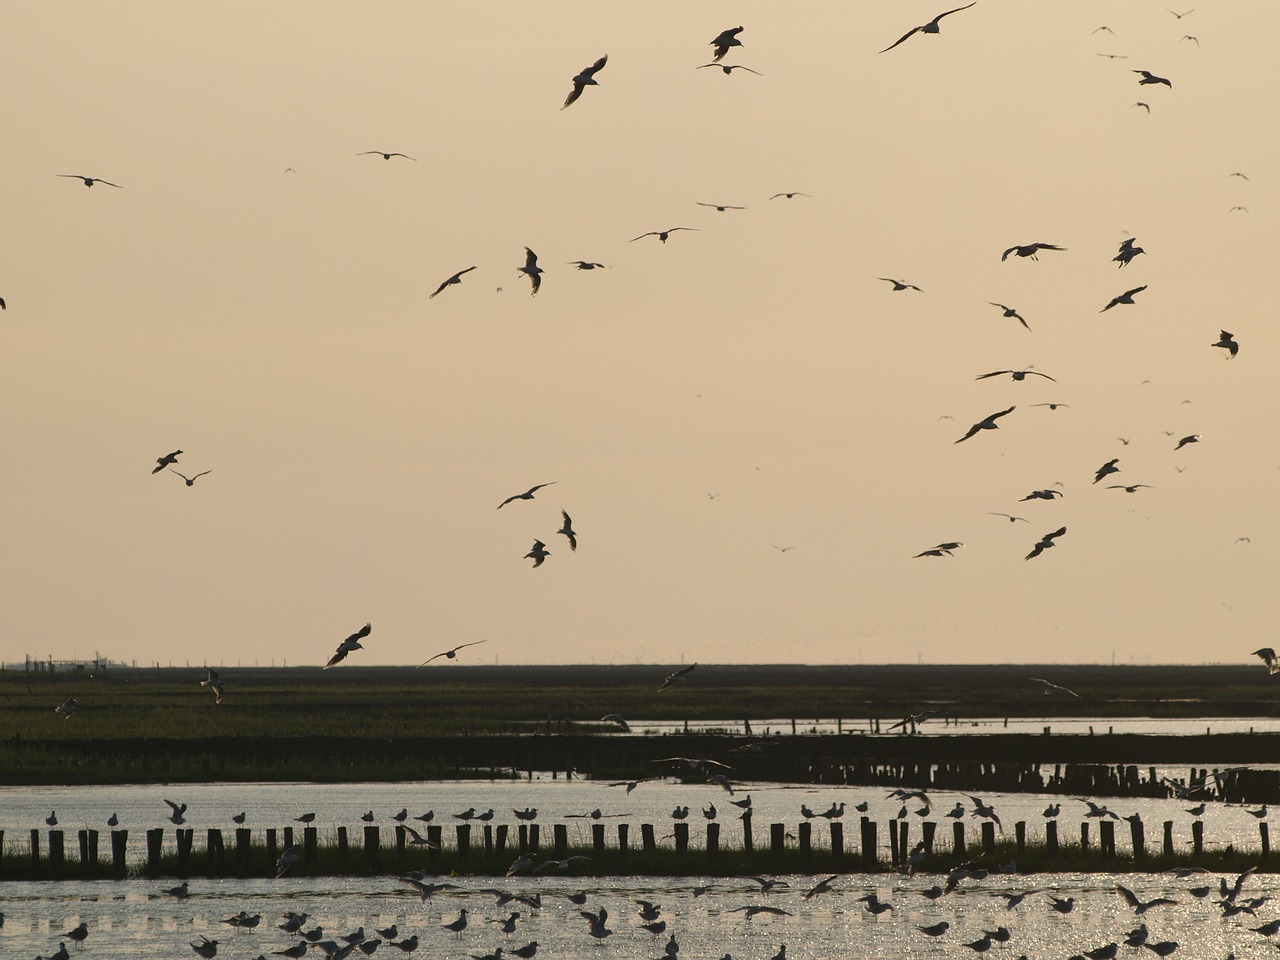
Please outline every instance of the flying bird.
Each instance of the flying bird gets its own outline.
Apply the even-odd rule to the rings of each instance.
[[[628,242],[633,242],[647,236],[653,235],[658,237],[661,242],[665,244],[670,233],[678,231],[695,231],[700,228],[675,227],[662,231],[650,231],[632,239]]]
[[[199,681],[199,685],[211,688],[215,696],[215,705],[221,703],[224,695],[224,684],[221,680],[217,672],[210,668],[206,667],[207,673],[207,679]]]
[[[1033,682],[1042,684],[1044,688],[1044,695],[1049,696],[1056,690],[1070,695],[1079,699],[1079,694],[1065,687],[1042,678],[1038,678],[1028,677],[1027,680]],[[1046,811],[1045,816],[1056,816],[1057,813],[1050,814]],[[1056,535],[1055,536],[1065,532],[1065,528]]]
[[[629,725],[621,714],[615,713],[605,715],[601,718],[601,722],[610,722],[616,724],[623,733],[630,733],[630,729]],[[640,781],[624,781],[613,784],[609,786],[626,785],[628,793],[637,786]]]
[[[1003,263],[1012,253],[1019,257],[1029,257],[1034,260],[1038,258],[1037,253],[1041,250],[1063,251],[1068,249],[1059,245],[1038,242],[1026,245],[1014,245],[1003,252],[1001,259]]]
[[[709,42],[714,48],[713,63],[719,63],[732,47],[743,45],[737,36],[744,29],[743,25],[738,27],[726,29]]]
[[[1019,501],[1023,502],[1036,499],[1051,500],[1065,496],[1062,492],[1051,488],[1047,488],[1039,490],[1033,491]]]
[[[525,246],[526,254],[526,258],[524,266],[518,268],[518,272],[525,274],[530,278],[531,284],[531,296],[536,295],[540,289],[541,281],[541,274],[545,271],[537,265],[537,255],[529,248]]]
[[[1018,313],[1016,309],[1003,304],[988,301],[988,303],[998,307],[1003,311],[1002,316],[1008,318],[1016,318],[1026,329],[1030,330],[1029,326],[1023,317]]]
[[[443,657],[453,660],[457,658],[457,651],[470,646],[484,643],[486,640],[465,643],[440,653],[434,655],[418,666],[424,666],[436,659]]]
[[[783,192],[773,195],[769,198],[770,200],[782,197],[787,199],[791,199],[797,196],[812,197],[812,195],[798,191],[793,191],[789,192]]]
[[[568,262],[569,265],[575,265],[580,270],[592,270],[598,268],[605,268],[604,264],[596,262],[578,260]]]
[[[1176,905],[1177,901],[1169,898],[1162,897],[1147,901],[1140,900],[1133,891],[1123,885],[1117,884],[1116,888],[1128,905],[1140,916],[1153,907],[1161,905]]]
[[[1134,70],[1130,72],[1141,74],[1141,78],[1138,85],[1144,85],[1163,84],[1171,88],[1171,83],[1168,79],[1160,77],[1146,70]]]
[[[1268,647],[1254,651],[1253,655],[1257,656],[1262,659],[1268,669],[1269,675],[1273,675],[1280,671],[1280,661],[1277,657],[1276,651],[1272,648]]]
[[[718,212],[724,212],[729,209],[738,210],[747,209],[742,206],[737,206],[725,204],[707,203],[699,201],[695,203],[698,205],[715,208]]]
[[[583,69],[572,78],[573,88],[567,96],[561,109],[565,109],[577,100],[587,85],[599,85],[593,76],[607,64],[608,56],[604,55],[590,66]]]
[[[532,500],[535,492],[549,485],[556,483],[558,481],[551,481],[551,482],[535,485],[525,492],[520,494],[513,495],[509,497],[501,503],[494,509],[499,509],[511,502],[518,499],[523,500]]]
[[[561,511],[563,522],[562,527],[555,533],[565,535],[571,545],[571,551],[576,551],[577,541],[575,532],[572,527],[572,519],[562,507]]]
[[[463,275],[478,268],[474,265],[471,267],[460,271],[451,276],[440,284],[433,293],[429,295],[429,299],[433,299],[450,285],[460,284]]]
[[[176,450],[156,460],[157,465],[152,471],[153,475],[162,471],[167,467],[178,462],[176,457],[184,452],[181,450]]]
[[[193,486],[197,479],[213,471],[209,470],[203,471],[191,477],[188,477],[180,472],[170,468],[171,472],[173,472],[184,480],[187,486]]]
[[[1030,368],[1026,368],[1021,370],[998,370],[975,377],[975,380],[979,380],[1009,374],[1014,381],[1023,381],[1028,374],[1040,376],[1050,380],[1056,382],[1056,379],[1048,375],[1041,373]]]
[[[78,701],[74,698],[70,698],[61,704],[53,709],[55,713],[63,715],[64,719],[68,719],[78,710]]]
[[[718,67],[726,75],[731,75],[733,70],[738,69],[742,69],[754,74],[764,76],[760,72],[748,67],[737,64],[725,64],[715,62],[707,64],[701,65],[696,69],[708,67]]]
[[[1097,469],[1093,483],[1095,484],[1108,475],[1114,473],[1119,472],[1119,468],[1116,465],[1118,458],[1113,458],[1105,463]]]
[[[1182,13],[1178,13],[1170,8],[1166,8],[1175,18],[1179,20],[1193,12],[1195,8],[1192,8]]]
[[[523,556],[534,560],[533,567],[538,568],[551,553],[545,549],[545,544],[539,540],[535,541],[529,552]]]
[[[687,675],[693,671],[696,667],[697,663],[691,665],[680,669],[667,676],[659,688],[659,691],[665,690],[674,683],[678,682],[683,683],[687,681]]]
[[[388,160],[394,157],[401,157],[416,161],[416,159],[406,154],[399,152],[387,152],[375,150],[358,153],[357,156],[370,155],[380,155],[384,160]]]
[[[120,185],[98,178],[79,175],[61,175],[60,173],[59,177],[78,179],[82,181],[86,187],[91,187],[96,183],[101,183],[118,188],[122,188]]]
[[[1233,334],[1225,330],[1221,330],[1219,340],[1210,346],[1226,349],[1229,353],[1228,359],[1234,358],[1238,354],[1239,345],[1234,339]]]
[[[1008,519],[1011,523],[1019,521],[1026,522],[1031,522],[1025,518],[1001,512],[988,512],[988,515],[1000,516]]]
[[[1146,112],[1150,113],[1150,106],[1147,102],[1137,101],[1131,106],[1136,107],[1140,107],[1147,111]]]
[[[1175,451],[1180,449],[1186,445],[1193,443],[1199,442],[1201,436],[1197,435],[1189,435],[1181,438],[1175,447]]]
[[[175,825],[181,825],[185,822],[184,815],[188,805],[184,803],[179,804],[166,799],[164,802],[171,810],[171,814],[168,819]]]
[[[1123,304],[1130,305],[1134,304],[1133,296],[1147,289],[1147,285],[1145,284],[1137,288],[1134,288],[1114,297],[1100,312],[1105,312],[1118,305]]]
[[[919,292],[924,292],[917,286],[904,281],[890,278],[879,277],[880,280],[893,284],[893,292],[903,291],[909,289]]]
[[[1146,253],[1142,247],[1136,245],[1136,240],[1133,238],[1128,238],[1120,244],[1118,254],[1112,258],[1114,262],[1119,262],[1120,269],[1127,266],[1129,262],[1137,256]]]
[[[1045,534],[1034,546],[1029,554],[1024,557],[1025,561],[1039,556],[1045,550],[1055,546],[1054,540],[1059,537],[1065,534],[1067,528],[1064,526],[1053,532]]]
[[[371,624],[367,623],[364,627],[341,642],[332,656],[326,664],[324,670],[332,667],[342,661],[353,651],[362,648],[360,640],[369,636],[371,632]]]
[[[992,414],[971,426],[966,434],[953,443],[960,443],[970,438],[982,430],[991,430],[998,429],[998,424],[994,421],[1012,412],[1016,407],[1012,406],[1004,410]]]
[[[969,8],[976,4],[976,0],[970,4],[941,13],[925,24],[913,28],[892,44],[878,52],[883,53],[896,47],[918,32],[928,34],[940,34],[940,21],[945,17]]]

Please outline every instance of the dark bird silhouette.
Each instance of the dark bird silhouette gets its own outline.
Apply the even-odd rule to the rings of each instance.
[[[570,265],[574,265],[580,270],[591,270],[599,268],[605,268],[605,265],[601,263],[579,260],[567,262]]]
[[[576,75],[572,79],[573,88],[567,96],[561,109],[565,109],[579,98],[587,85],[599,85],[593,76],[606,65],[608,59],[607,55],[600,58],[590,66],[583,69]]]
[[[1004,251],[1001,258],[1003,263],[1012,253],[1019,257],[1029,257],[1033,259],[1038,259],[1037,253],[1041,250],[1063,251],[1068,249],[1059,245],[1038,242],[1026,245],[1015,245]]]
[[[1014,381],[1024,381],[1027,375],[1035,375],[1056,382],[1056,379],[1048,375],[1041,373],[1030,368],[1026,368],[1021,370],[998,370],[975,377],[975,380],[979,380],[1009,374]]]
[[[1189,444],[1199,442],[1201,436],[1197,435],[1188,435],[1181,438],[1175,447],[1175,451]]]
[[[1225,330],[1221,330],[1219,340],[1210,346],[1226,349],[1229,353],[1228,359],[1236,357],[1240,345],[1233,339],[1233,334]]]
[[[1026,522],[1031,522],[1025,518],[1000,512],[988,512],[989,515],[1000,516],[1008,519],[1011,523],[1019,521]]]
[[[572,520],[563,507],[561,510],[563,521],[562,527],[556,533],[566,536],[571,546],[571,551],[576,551],[577,541],[575,532],[572,527]]]
[[[184,452],[178,449],[156,460],[157,465],[152,471],[153,475],[160,472],[170,465],[178,462],[176,458]]]
[[[1171,88],[1171,83],[1168,79],[1160,77],[1146,70],[1135,70],[1131,71],[1142,75],[1139,81],[1139,85],[1145,85],[1162,84]]]
[[[1146,112],[1150,113],[1150,106],[1147,102],[1137,101],[1131,106],[1136,107],[1140,107],[1147,111]]]
[[[535,492],[549,485],[556,483],[557,481],[549,482],[533,486],[523,493],[513,495],[507,498],[494,509],[500,509],[509,503],[516,500],[533,500]]]
[[[96,183],[102,183],[106,185],[122,189],[121,185],[98,178],[79,175],[56,175],[62,177],[77,179],[81,180],[86,187],[91,187]]]
[[[714,62],[708,64],[700,65],[697,69],[709,67],[716,67],[722,70],[725,75],[731,75],[733,70],[737,69],[741,69],[754,74],[763,76],[760,72],[746,66],[735,64],[725,64]]]
[[[909,289],[919,292],[923,292],[918,286],[908,283],[905,281],[881,277],[877,279],[893,284],[893,291],[897,292]]]
[[[545,544],[539,540],[535,540],[534,544],[529,552],[524,555],[527,558],[534,560],[533,567],[538,568],[551,553],[545,549]]]
[[[187,486],[193,486],[196,479],[212,472],[211,469],[198,473],[191,477],[188,477],[180,472],[177,471],[170,468],[171,472],[173,472],[184,480]]]
[[[1129,906],[1134,909],[1136,915],[1141,915],[1154,907],[1161,905],[1176,905],[1177,901],[1162,897],[1147,901],[1142,901],[1127,887],[1117,884],[1116,888]]]
[[[1026,329],[1031,330],[1025,319],[1018,313],[1016,309],[1003,304],[988,301],[988,303],[998,307],[1003,311],[1002,316],[1008,318],[1016,318]]]
[[[953,443],[960,443],[970,438],[982,430],[990,430],[999,429],[996,420],[1012,412],[1016,407],[1012,406],[1004,410],[992,414],[971,426],[968,432]]]
[[[1200,45],[1199,42],[1198,37],[1188,34],[1181,37],[1179,42],[1186,40],[1190,40],[1195,43],[1197,47]]]
[[[1097,469],[1093,483],[1095,484],[1108,475],[1114,473],[1119,472],[1119,468],[1116,465],[1118,458],[1113,458],[1105,463]]]
[[[812,197],[812,195],[798,191],[793,191],[789,192],[784,192],[773,195],[768,199],[775,199],[781,197],[788,199],[791,199],[797,196]]]
[[[433,293],[429,295],[429,299],[433,299],[450,285],[461,284],[461,276],[474,270],[478,267],[473,266],[460,271],[451,276],[440,284]]]
[[[387,152],[376,150],[360,152],[357,156],[370,155],[380,155],[384,160],[388,160],[394,157],[401,157],[412,160],[416,162],[416,158],[400,152]]]
[[[654,231],[646,232],[628,242],[633,242],[647,236],[653,235],[658,237],[662,243],[666,243],[670,233],[681,231],[696,231],[700,228],[694,228],[676,227],[661,231]]]
[[[529,248],[525,246],[526,254],[526,260],[523,266],[518,268],[518,272],[525,274],[530,278],[531,284],[531,296],[537,294],[540,288],[541,282],[541,274],[545,271],[537,265],[537,255]]]
[[[734,28],[726,29],[710,42],[714,49],[713,62],[719,63],[732,47],[743,46],[737,35],[744,30],[743,25]]]
[[[688,674],[692,672],[698,664],[696,663],[680,669],[665,677],[659,691],[665,690],[674,683],[681,683],[686,682]]]
[[[724,212],[729,209],[736,210],[742,210],[747,208],[741,206],[737,206],[725,204],[720,204],[700,202],[694,202],[698,205],[709,207],[712,207],[719,212]]]
[[[1044,535],[1034,546],[1029,554],[1024,557],[1025,561],[1039,556],[1045,550],[1055,546],[1054,540],[1066,533],[1067,528],[1064,526],[1053,532]]]
[[[970,4],[941,13],[925,24],[913,28],[892,44],[878,52],[882,53],[892,49],[904,42],[916,33],[935,34],[940,33],[940,21],[945,17],[969,8],[976,4],[976,0]]]
[[[1021,498],[1020,502],[1038,499],[1051,500],[1064,496],[1063,492],[1048,488],[1033,491],[1026,496]]]
[[[367,623],[364,627],[341,642],[323,669],[327,669],[334,666],[345,659],[351,651],[362,648],[360,640],[369,636],[371,632],[371,624]]]
[[[1134,304],[1134,296],[1148,288],[1145,284],[1137,288],[1134,288],[1114,297],[1100,312],[1105,312],[1118,305],[1123,304],[1130,305]]]
[[[482,640],[461,644],[443,652],[436,654],[429,658],[418,666],[424,666],[441,657],[449,659],[456,659],[458,651],[469,646],[478,645],[488,641]]]
[[[1130,494],[1135,493],[1137,489],[1144,488],[1148,488],[1152,485],[1142,484],[1122,485],[1109,485],[1107,489],[1121,489]]]
[[[1179,20],[1193,12],[1195,8],[1192,8],[1182,13],[1178,13],[1170,8],[1166,8],[1175,18]]]
[[[1127,266],[1129,262],[1138,255],[1146,253],[1142,247],[1136,246],[1136,241],[1133,237],[1121,242],[1118,254],[1112,258],[1114,262],[1118,262],[1120,268]]]

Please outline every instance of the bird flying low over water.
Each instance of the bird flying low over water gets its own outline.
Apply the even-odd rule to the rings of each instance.
[[[451,276],[440,284],[437,288],[428,298],[433,299],[450,285],[460,284],[463,275],[478,268],[474,265],[473,266],[460,271]]]
[[[86,187],[91,187],[96,183],[102,183],[106,185],[122,189],[121,185],[98,178],[94,177],[88,177],[80,175],[61,175],[60,173],[59,177],[71,178],[81,180]]]
[[[443,657],[450,659],[456,659],[458,651],[467,647],[484,643],[487,640],[480,640],[461,644],[443,652],[436,654],[429,658],[418,666],[424,666],[436,659]]]
[[[892,44],[878,52],[883,53],[901,44],[918,32],[928,34],[940,34],[940,21],[945,17],[957,12],[968,9],[976,4],[976,0],[970,4],[941,13],[925,24],[913,28]]]
[[[607,64],[608,56],[604,55],[590,66],[582,69],[579,73],[572,78],[573,87],[563,104],[561,110],[565,109],[579,98],[587,85],[599,85],[593,76]]]
[[[1037,683],[1042,684],[1044,688],[1044,693],[1047,697],[1055,691],[1060,691],[1074,697],[1079,698],[1079,694],[1072,690],[1042,678],[1027,677],[1026,680]],[[1061,532],[1066,532],[1064,527]],[[1058,815],[1055,812],[1054,816]],[[1046,816],[1050,814],[1046,813]]]
[[[1239,345],[1234,339],[1233,334],[1225,330],[1221,330],[1219,340],[1211,345],[1212,346],[1226,349],[1229,353],[1228,359],[1234,358],[1238,354]]]
[[[960,443],[970,438],[982,430],[991,430],[998,429],[998,424],[994,421],[1012,412],[1016,407],[1012,406],[1004,410],[994,413],[973,425],[966,434],[953,443]]]
[[[534,560],[533,567],[538,568],[551,553],[545,549],[545,544],[539,540],[535,541],[529,552],[523,556]]]
[[[515,500],[532,500],[535,492],[549,485],[556,483],[557,481],[549,482],[533,486],[523,493],[510,496],[501,503],[494,509],[501,509],[502,507]]]
[[[1003,311],[1002,316],[1017,319],[1027,330],[1031,329],[1023,317],[1013,308],[1003,304],[988,301],[988,303],[998,307]]]
[[[1001,258],[1003,263],[1011,254],[1021,257],[1028,257],[1032,259],[1038,259],[1037,253],[1041,250],[1065,251],[1067,248],[1059,245],[1038,242],[1026,245],[1015,245],[1004,251]]]
[[[1064,525],[1057,530],[1046,534],[1036,543],[1029,554],[1024,557],[1025,561],[1039,556],[1045,550],[1055,546],[1054,540],[1066,533],[1067,528]]]
[[[633,238],[628,242],[634,242],[644,237],[652,235],[658,237],[662,243],[666,243],[670,233],[681,231],[696,231],[700,228],[673,227],[662,231],[650,231]]]
[[[694,664],[680,669],[667,676],[659,688],[659,691],[665,690],[674,683],[679,682],[681,683],[686,682],[687,676],[690,673],[697,667],[696,661]]]
[[[738,39],[738,34],[744,30],[743,26],[723,30],[710,43],[714,48],[713,63],[719,63],[732,47],[742,46],[742,42]]]
[[[360,640],[369,636],[371,632],[371,624],[367,623],[364,627],[341,642],[323,669],[327,669],[334,666],[345,659],[351,651],[362,648]]]
[[[1146,70],[1133,70],[1132,72],[1142,75],[1138,85],[1164,84],[1171,89],[1171,82],[1167,79],[1156,75]]]
[[[610,722],[616,724],[623,733],[630,733],[630,728],[624,717],[620,714],[616,713],[612,713],[606,715],[601,718],[601,722]],[[625,781],[618,784],[610,784],[610,786],[619,785],[626,785],[629,793],[639,781]]]
[[[380,155],[384,160],[388,160],[394,157],[401,157],[412,160],[416,162],[416,158],[400,152],[387,152],[376,150],[360,152],[357,156],[370,155]]]
[[[1026,368],[1021,370],[998,370],[975,377],[975,380],[979,380],[1009,374],[1014,381],[1024,381],[1027,375],[1035,375],[1056,382],[1055,378],[1030,368]]]
[[[531,296],[536,295],[540,289],[541,281],[541,274],[545,271],[537,265],[537,255],[529,248],[525,246],[526,254],[526,258],[524,266],[518,268],[518,272],[523,273],[529,277],[531,282]]]
[[[562,507],[561,511],[563,522],[562,526],[556,533],[566,536],[571,546],[571,551],[576,551],[577,541],[575,532],[572,527],[572,519]]]
[[[152,471],[153,475],[162,471],[170,465],[178,462],[176,458],[184,452],[179,449],[167,454],[156,460],[157,465]]]
[[[1130,305],[1134,304],[1134,296],[1148,288],[1145,284],[1137,288],[1134,288],[1114,297],[1100,312],[1105,312],[1118,305],[1123,304]]]
[[[716,67],[722,70],[725,75],[731,75],[733,70],[741,69],[753,74],[763,76],[760,72],[746,66],[737,64],[725,64],[715,62],[701,65],[697,69],[708,67]]]

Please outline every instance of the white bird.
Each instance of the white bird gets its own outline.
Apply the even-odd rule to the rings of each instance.
[[[690,673],[698,666],[696,662],[693,664],[675,671],[666,677],[659,688],[659,692],[666,689],[674,683],[679,682],[686,682],[687,676]]]
[[[166,799],[164,802],[171,808],[170,822],[176,825],[180,825],[184,823],[184,814],[187,808],[186,803],[178,804]]]
[[[1253,652],[1253,655],[1257,656],[1262,659],[1268,669],[1269,675],[1273,675],[1280,671],[1280,661],[1277,657],[1276,651],[1272,648],[1266,647]]]
[[[461,644],[443,652],[434,655],[418,666],[424,666],[436,659],[443,657],[451,660],[455,659],[459,650],[473,645],[477,645],[486,642],[486,640],[480,640]]]
[[[221,704],[224,693],[224,684],[221,680],[217,672],[212,669],[206,667],[208,676],[205,680],[199,681],[200,685],[209,687],[215,693],[215,704]]]
[[[1051,682],[1042,678],[1026,677],[1028,681],[1042,684],[1044,687],[1044,695],[1049,696],[1055,691],[1060,691],[1074,697],[1079,698],[1079,694],[1065,687]]]
[[[78,708],[78,701],[74,698],[70,698],[61,704],[53,709],[55,713],[63,715],[64,719],[68,719],[75,713]]]
[[[623,733],[630,733],[630,728],[628,724],[621,714],[616,713],[612,713],[602,717],[600,722],[610,722],[616,724]],[[634,788],[634,781],[629,785],[628,792]]]
[[[284,876],[288,869],[302,860],[302,857],[296,845],[290,845],[284,849],[276,863],[276,879]]]
[[[401,825],[407,836],[407,844],[411,846],[424,846],[430,849],[437,850],[441,849],[440,845],[423,837],[415,829],[405,825]]]

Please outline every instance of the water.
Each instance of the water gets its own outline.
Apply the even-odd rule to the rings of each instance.
[[[116,812],[121,828],[130,830],[130,857],[142,859],[145,849],[142,834],[148,828],[166,827],[166,843],[171,850],[175,842],[165,799],[188,804],[185,827],[195,828],[198,847],[207,828],[233,829],[232,816],[245,811],[247,826],[259,833],[265,827],[303,826],[293,818],[314,811],[321,841],[333,839],[340,824],[358,836],[362,815],[372,809],[387,844],[392,842],[393,815],[405,807],[411,818],[432,811],[450,843],[455,812],[495,810],[493,824],[518,824],[513,810],[536,807],[542,831],[549,837],[551,823],[566,822],[571,845],[591,845],[590,814],[599,809],[604,824],[632,823],[633,843],[638,843],[638,823],[654,823],[660,837],[668,834],[674,808],[688,806],[692,846],[700,846],[705,835],[703,810],[715,805],[725,847],[741,846],[740,810],[728,801],[751,797],[756,845],[768,842],[768,824],[781,821],[794,833],[803,805],[818,813],[841,801],[846,804],[846,843],[856,842],[858,814],[852,806],[866,800],[869,817],[882,825],[894,818],[903,804],[887,798],[884,788],[738,783],[732,797],[717,786],[661,780],[642,783],[630,793],[601,781],[546,779],[527,781],[445,781],[360,784],[269,783],[257,784],[226,783],[118,786],[0,787],[0,829],[4,829],[6,853],[26,853],[30,829],[47,830],[44,819],[54,810],[74,852],[76,830],[94,828],[105,834],[107,817]],[[1058,834],[1063,843],[1076,842],[1086,805],[1070,797],[1032,794],[985,794],[1011,836],[1015,821],[1025,820],[1031,843],[1044,836],[1042,811],[1053,802],[1062,805]],[[1192,816],[1185,811],[1195,804],[1175,800],[1139,798],[1100,801],[1121,816],[1138,812],[1146,825],[1147,844],[1160,844],[1162,821],[1172,820],[1178,850],[1190,849]],[[1203,818],[1207,850],[1231,844],[1240,850],[1260,848],[1258,821],[1238,805],[1210,804]],[[938,822],[940,843],[950,844],[952,820],[945,815],[958,802],[973,807],[967,795],[940,790],[929,794],[935,805],[927,818]],[[827,845],[826,820],[814,819],[814,846]],[[912,838],[920,836],[919,802],[909,802]],[[1121,821],[1116,830],[1117,849],[1128,848],[1129,826]],[[979,821],[966,815],[970,845],[979,843]],[[888,832],[881,828],[882,857],[888,859]],[[617,835],[612,825],[606,830],[612,845]]]
[[[1072,875],[992,876],[933,903],[917,894],[941,877],[850,874],[835,880],[835,892],[804,901],[802,896],[820,877],[787,876],[791,888],[762,897],[750,880],[618,877],[605,880],[524,878],[502,881],[455,877],[459,890],[442,893],[426,905],[393,879],[192,880],[190,899],[179,901],[158,892],[166,884],[144,881],[0,884],[5,921],[0,930],[0,952],[13,957],[47,956],[57,951],[61,934],[85,920],[89,929],[83,957],[173,958],[195,956],[187,945],[202,935],[219,941],[218,958],[248,960],[294,946],[299,940],[275,928],[286,910],[306,911],[325,930],[325,938],[397,924],[400,937],[419,936],[419,957],[450,958],[481,957],[536,941],[542,958],[659,958],[671,932],[677,936],[681,958],[770,958],[784,942],[789,960],[878,957],[906,960],[975,956],[962,945],[1003,924],[1012,932],[1011,941],[990,951],[989,957],[1056,960],[1119,941],[1142,921],[1150,927],[1150,941],[1179,941],[1174,960],[1274,957],[1275,946],[1249,929],[1277,916],[1275,903],[1265,904],[1257,913],[1224,920],[1212,899],[1195,900],[1186,891],[1217,876],[1181,881],[1166,875]],[[488,920],[506,917],[511,908],[497,909],[487,887],[501,887],[544,897],[539,912],[521,907],[517,931],[509,941]],[[607,908],[612,936],[597,944],[566,896],[582,883],[592,892],[586,909]],[[1136,918],[1113,889],[1118,881],[1132,887],[1144,901],[1161,894],[1179,901]],[[641,929],[635,899],[658,903],[669,929],[657,937]],[[1256,876],[1247,881],[1242,898],[1280,894],[1280,877]],[[257,931],[238,933],[220,921],[242,910],[263,916]],[[735,907],[764,903],[787,910],[791,916],[760,916],[748,921]],[[855,898],[873,892],[897,908],[873,918]],[[460,940],[440,927],[457,918],[462,907],[469,911],[469,925]],[[1011,912],[996,893],[1040,889]],[[1050,910],[1048,895],[1076,898],[1075,910],[1065,917]],[[944,919],[953,926],[939,939],[927,938],[916,929]],[[383,943],[374,957],[406,956]],[[710,891],[695,899],[693,886],[709,882]],[[1149,956],[1122,946],[1120,958]]]
[[[916,735],[930,737],[951,735],[1014,734],[1041,735],[1047,727],[1054,735],[1073,735],[1132,734],[1178,736],[1280,732],[1280,717],[1212,717],[1182,718],[1143,717],[1045,717],[971,718],[946,723],[938,716],[920,725]],[[872,731],[866,719],[789,719],[771,718],[735,722],[723,721],[628,720],[632,733],[643,735],[669,735],[683,733],[746,733],[748,724],[751,735],[762,736],[793,733],[806,735],[867,734]],[[892,720],[881,720],[881,735],[894,736],[901,734],[888,731]]]

